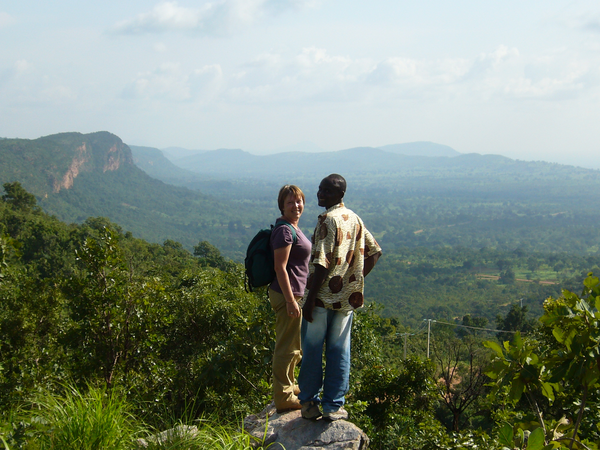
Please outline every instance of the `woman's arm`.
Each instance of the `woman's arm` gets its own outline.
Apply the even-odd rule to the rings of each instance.
[[[300,310],[293,293],[286,268],[292,245],[287,245],[287,246],[279,248],[274,251],[274,267],[279,285],[286,301],[287,314],[294,317],[300,317]]]

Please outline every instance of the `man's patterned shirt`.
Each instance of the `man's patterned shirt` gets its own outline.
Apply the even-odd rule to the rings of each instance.
[[[311,281],[314,271],[314,264],[318,264],[328,269],[328,274],[317,294],[317,305],[321,301],[326,309],[349,311],[362,307],[364,303],[364,279],[363,272],[365,259],[382,251],[372,235],[365,227],[360,217],[340,203],[328,209],[318,217],[318,222],[312,237],[312,248],[310,268],[310,273],[307,286],[311,287]],[[306,300],[308,290],[301,302],[302,306]]]

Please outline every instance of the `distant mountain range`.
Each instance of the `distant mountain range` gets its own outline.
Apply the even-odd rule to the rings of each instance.
[[[316,153],[296,152],[278,153],[270,155],[256,155],[240,149],[223,149],[197,152],[183,156],[185,152],[174,153],[166,150],[162,153],[176,166],[192,172],[218,178],[261,178],[267,174],[293,176],[299,176],[314,172],[327,173],[335,172],[344,173],[394,171],[402,170],[408,166],[427,166],[432,163],[432,159],[457,157],[462,155],[450,147],[429,142],[416,142],[412,143],[390,145],[378,148],[368,147],[360,147],[337,151]],[[158,173],[157,168],[152,168],[150,162],[158,157],[156,150],[152,151],[148,148],[132,146],[138,165],[159,178],[165,180],[164,175]],[[168,171],[173,171],[173,165],[168,165]],[[184,173],[179,174],[185,178]]]
[[[358,147],[339,151],[315,153],[293,152],[268,155],[256,155],[240,149],[221,149],[196,153],[178,158],[167,158],[160,150],[153,148],[131,146],[136,164],[152,176],[167,182],[179,185],[187,185],[201,175],[203,180],[266,179],[276,180],[317,178],[332,173],[339,173],[351,177],[355,175],[374,173],[381,175],[388,174],[407,176],[411,178],[435,171],[436,177],[445,176],[454,177],[467,170],[471,176],[494,176],[500,173],[514,172],[529,176],[535,166],[543,172],[556,169],[579,172],[588,170],[551,163],[517,161],[498,155],[462,154],[447,146],[426,142],[413,143],[391,145],[378,148],[368,147]]]
[[[460,155],[460,153],[448,146],[426,141],[415,142],[389,145],[378,147],[363,147],[361,148],[370,149],[375,148],[386,152],[409,156],[452,157]],[[241,151],[256,156],[271,156],[279,154],[298,153],[329,153],[319,147],[315,144],[308,142],[305,142],[294,145],[288,146],[273,152],[251,151],[244,151],[240,149],[218,149],[213,151],[220,153]],[[207,150],[191,150],[179,147],[169,147],[161,150],[164,156],[176,164],[179,160],[183,165],[185,160],[207,152]],[[149,148],[145,147],[131,146],[132,148]]]
[[[434,143],[432,142],[421,141],[417,142],[400,144],[395,144],[378,147],[377,148],[384,151],[409,156],[449,157],[459,156],[461,153],[448,146]]]

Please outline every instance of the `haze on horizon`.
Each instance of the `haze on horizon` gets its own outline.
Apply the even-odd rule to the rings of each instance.
[[[429,141],[449,146],[462,153],[500,154],[514,159],[551,161],[600,169],[600,3],[591,0],[478,2],[473,0],[408,2],[400,0],[377,0],[369,3],[355,0],[257,0],[86,2],[20,0],[0,3],[0,137],[31,138],[67,131],[91,132],[105,130],[119,135],[127,144],[195,149],[239,148],[258,154],[305,146],[330,151],[362,146],[378,147],[390,144]]]

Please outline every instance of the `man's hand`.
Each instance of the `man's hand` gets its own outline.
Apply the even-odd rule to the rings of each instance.
[[[303,318],[312,324],[313,318],[313,312],[315,305],[315,301],[318,291],[322,285],[328,273],[328,269],[318,264],[314,264],[314,272],[310,280],[309,291],[304,305],[302,309],[303,313]]]
[[[363,276],[366,277],[371,271],[373,269],[379,258],[382,254],[381,250],[380,252],[374,254],[369,257],[364,261]]]
[[[310,300],[308,298],[302,309],[302,314],[304,319],[311,323],[312,323],[313,319],[312,315],[314,308],[314,300]]]

